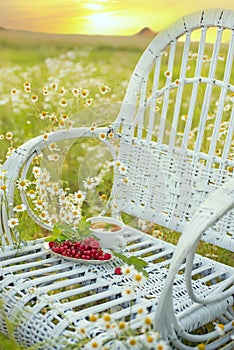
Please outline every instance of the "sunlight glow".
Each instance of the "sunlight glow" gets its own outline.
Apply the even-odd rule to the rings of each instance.
[[[103,8],[104,7],[100,4],[90,3],[88,5],[87,3],[84,7],[91,10],[98,11],[102,10]]]
[[[107,34],[113,32],[120,24],[119,17],[118,20],[113,16],[111,12],[105,12],[107,13],[102,13],[94,14],[87,16],[86,17],[86,18],[89,22],[89,27],[91,32],[98,34],[102,32],[106,32]]]

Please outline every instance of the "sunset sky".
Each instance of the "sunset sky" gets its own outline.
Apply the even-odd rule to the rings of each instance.
[[[218,7],[227,8],[234,10],[234,0],[148,0],[44,0],[0,0],[0,26],[10,29],[15,29],[40,32],[74,34],[90,34],[129,35],[134,34],[143,28],[147,26],[157,32],[184,14],[201,9]]]

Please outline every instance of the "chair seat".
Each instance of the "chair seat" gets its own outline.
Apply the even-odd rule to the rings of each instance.
[[[90,314],[100,314],[111,311],[112,317],[116,320],[126,319],[130,314],[134,318],[140,306],[148,310],[150,314],[154,312],[163,286],[174,249],[172,244],[163,242],[158,239],[126,226],[125,236],[128,244],[124,251],[126,255],[131,254],[142,258],[148,262],[147,270],[149,277],[145,283],[136,287],[133,299],[134,305],[130,305],[129,298],[123,295],[125,289],[131,285],[131,277],[115,274],[115,268],[124,264],[118,258],[102,264],[84,264],[72,262],[46,251],[42,240],[30,242],[19,250],[10,248],[3,251],[0,264],[1,270],[1,293],[9,319],[16,321],[15,338],[26,346],[39,342],[44,349],[66,349],[66,338],[72,334],[69,338],[74,344],[79,338],[79,328],[84,325],[90,337],[101,335],[104,336],[104,332],[101,322],[99,327],[96,321],[95,326],[89,320]],[[196,255],[194,262],[192,283],[194,290],[199,297],[210,295],[225,278],[230,277],[234,272],[233,268]],[[175,312],[185,331],[191,331],[201,326],[201,314],[204,310],[204,305],[194,304],[189,297],[185,287],[185,281],[183,273],[184,266],[183,264],[175,279],[173,293]],[[220,309],[227,310],[232,303],[232,299],[230,296],[211,308],[210,312],[205,312],[203,320],[205,324],[220,314]],[[4,315],[2,320],[0,332],[6,333],[6,327],[4,327]]]

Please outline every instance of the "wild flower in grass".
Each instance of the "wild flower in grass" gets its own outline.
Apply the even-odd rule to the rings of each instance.
[[[61,99],[59,103],[62,107],[66,107],[67,105],[67,100],[63,98],[64,99]]]
[[[39,167],[38,166],[34,166],[32,170],[32,172],[35,178],[39,177],[41,175],[42,171],[43,170]]]
[[[50,217],[48,211],[46,210],[42,210],[39,216],[41,220],[45,221],[49,221]]]
[[[15,206],[13,210],[16,212],[22,212],[26,210],[26,208],[27,210],[26,205],[22,204],[19,204]]]
[[[32,202],[36,205],[35,206],[36,209],[41,211],[42,209],[46,207],[46,203],[41,199],[37,199],[34,201]]]
[[[0,140],[3,140],[4,139],[4,135],[2,133],[0,136]]]
[[[63,96],[64,96],[64,95],[66,92],[65,88],[63,87],[62,87],[59,92],[60,95]]]
[[[93,178],[87,177],[84,181],[83,179],[83,184],[85,189],[92,189],[96,187],[96,185]]]
[[[72,90],[72,94],[76,97],[78,97],[80,94],[80,90],[76,88],[73,88]]]
[[[104,192],[99,198],[101,199],[99,200],[106,201],[107,201],[108,197]]]
[[[218,57],[218,60],[223,61],[224,61],[224,54],[222,54],[220,53]]]
[[[10,218],[8,221],[8,226],[11,228],[13,228],[19,225],[19,220],[16,218]]]
[[[23,85],[25,89],[25,87],[31,87],[31,83],[30,83],[27,81],[25,81]]]
[[[17,94],[17,90],[14,88],[12,89],[11,90],[11,95],[16,95]]]
[[[58,120],[56,115],[52,113],[49,117],[49,118],[51,122],[52,123],[56,123],[57,121]]]
[[[38,96],[36,95],[31,95],[31,100],[34,104],[35,103],[38,101]]]
[[[186,121],[188,117],[188,115],[187,114],[183,114],[182,116],[181,114],[181,120]]]
[[[5,138],[8,140],[12,140],[13,136],[13,133],[9,131],[5,134]]]
[[[44,87],[43,90],[43,92],[42,92],[44,96],[46,96],[50,93],[49,92],[47,87]]]
[[[23,190],[24,191],[29,187],[30,183],[30,181],[26,179],[18,179],[16,182],[16,186],[19,190]]]
[[[53,142],[49,144],[48,148],[52,151],[60,151],[60,149],[58,147],[57,143]]]
[[[81,89],[80,92],[80,96],[85,99],[87,98],[89,94],[89,90],[85,89]]]
[[[87,107],[91,106],[93,102],[93,99],[91,98],[87,98],[89,99],[86,99],[84,106]]]
[[[80,190],[79,190],[73,194],[73,202],[77,204],[77,203],[81,203],[80,204],[84,201],[86,197],[86,193]]]
[[[58,124],[59,128],[61,129],[65,127],[65,121],[64,120],[60,120]]]
[[[205,350],[206,349],[206,345],[203,343],[201,343],[197,345],[197,349],[201,350]]]
[[[39,118],[42,120],[46,119],[47,117],[48,119],[48,112],[47,111],[43,111],[39,114]]]
[[[31,87],[30,86],[26,86],[25,85],[24,90],[26,93],[30,93],[31,91]]]
[[[109,92],[110,92],[111,89],[109,89],[111,88],[105,85],[101,85],[103,84],[99,85],[99,87],[98,87],[101,94],[103,94],[103,95]]]
[[[50,85],[50,86],[53,90],[57,90],[58,88],[58,84],[54,82],[53,81]]]
[[[28,197],[31,197],[29,198],[34,199],[36,196],[36,192],[32,189],[30,189],[27,193]]]
[[[48,160],[52,161],[56,161],[55,162],[59,160],[60,159],[60,155],[56,153],[52,153],[54,154],[49,154],[48,156]]]

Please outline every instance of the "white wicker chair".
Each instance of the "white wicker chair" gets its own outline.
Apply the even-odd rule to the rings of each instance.
[[[65,349],[67,338],[72,345],[79,341],[77,329],[84,324],[91,337],[105,337],[105,331],[87,320],[90,313],[100,313],[110,310],[116,320],[125,319],[129,314],[133,315],[140,306],[155,314],[155,327],[165,339],[169,340],[173,349],[189,349],[208,341],[207,349],[234,349],[233,330],[233,294],[234,268],[195,254],[198,242],[202,240],[224,249],[226,253],[234,251],[234,217],[233,140],[234,118],[233,98],[234,94],[233,78],[234,36],[234,11],[214,9],[197,12],[182,18],[156,36],[143,54],[133,73],[118,117],[110,127],[98,128],[92,133],[88,127],[50,133],[47,141],[40,136],[24,144],[7,160],[4,166],[8,173],[8,190],[6,200],[1,202],[1,233],[2,249],[0,255],[1,297],[5,307],[5,314],[0,315],[0,330],[7,334],[6,317],[17,322],[14,334],[18,342],[28,346],[37,343],[40,349]],[[114,157],[126,166],[127,174],[115,173],[110,205],[116,207],[120,211],[182,233],[177,247],[127,226],[125,234],[129,243],[124,253],[144,258],[148,263],[149,278],[143,287],[139,287],[132,308],[121,294],[126,277],[113,275],[114,261],[99,266],[91,265],[87,266],[63,260],[44,251],[42,239],[23,243],[18,248],[15,243],[19,237],[8,228],[8,210],[5,203],[13,203],[15,181],[19,175],[26,177],[33,159],[53,141],[97,136],[101,131],[107,133],[113,131],[115,142],[119,141],[119,151],[116,155],[110,138],[105,141],[109,146]],[[211,322],[224,323],[224,333],[221,337],[216,329],[201,333],[196,330]],[[30,216],[41,223],[29,209]],[[209,127],[211,117],[215,120],[213,126]],[[210,31],[215,44],[210,43]],[[27,204],[26,197],[22,192],[22,199]]]

